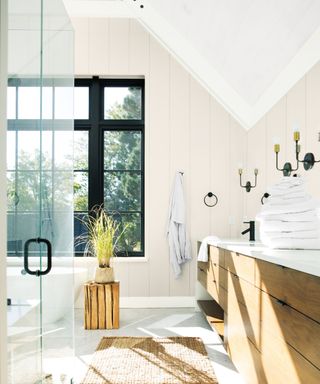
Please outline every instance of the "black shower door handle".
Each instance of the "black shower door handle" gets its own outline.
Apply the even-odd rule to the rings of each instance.
[[[52,247],[50,241],[46,239],[40,238],[35,238],[27,240],[24,246],[24,268],[25,272],[31,275],[40,276],[48,274],[51,270],[52,266]],[[36,244],[42,243],[46,244],[47,250],[47,267],[44,271],[39,270],[35,270],[35,271],[29,269],[28,261],[29,253],[29,247],[31,243],[38,243]]]

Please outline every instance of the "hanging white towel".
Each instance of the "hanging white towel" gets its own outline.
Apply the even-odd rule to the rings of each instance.
[[[198,254],[197,260],[203,262],[207,262],[208,260],[208,245],[215,245],[215,247],[220,240],[218,237],[214,236],[206,236],[202,241],[199,249]]]
[[[169,244],[170,262],[174,272],[175,277],[178,277],[181,273],[181,265],[191,259],[191,254],[190,239],[189,239],[186,227],[186,222],[185,203],[183,187],[183,174],[177,171],[174,180],[169,209],[169,216],[167,230],[167,235]]]

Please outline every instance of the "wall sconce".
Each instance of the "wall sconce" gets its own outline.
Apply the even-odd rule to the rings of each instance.
[[[245,185],[242,185],[242,177],[243,169],[241,168],[239,168],[238,173],[239,171],[240,181],[240,185],[241,187],[246,189],[246,192],[250,192],[251,190],[257,186],[257,181],[258,169],[254,169],[255,181],[253,186],[250,181],[247,181]]]
[[[278,157],[280,150],[280,144],[275,142],[274,147],[274,151],[276,155],[276,169],[282,172],[284,176],[290,176],[293,171],[297,171],[299,167],[299,156],[300,150],[301,148],[299,144],[300,137],[300,133],[297,129],[296,131],[295,129],[294,134],[295,147],[296,163],[297,161],[295,169],[290,162],[286,162],[283,167],[284,168],[279,168],[279,161]]]
[[[299,163],[303,163],[304,169],[307,171],[313,168],[314,164],[320,162],[320,160],[315,160],[315,157],[313,153],[306,153],[303,159],[304,160],[299,159],[299,158],[301,147],[299,143],[300,139],[300,132],[296,129],[294,132],[294,138],[296,150],[295,149],[297,163],[296,168],[292,168],[292,167],[291,163],[287,162],[286,162],[281,170],[278,166],[278,154],[280,151],[280,145],[275,143],[274,147],[274,151],[276,154],[276,169],[280,171],[282,171],[284,176],[290,176],[292,171],[296,171],[299,167]],[[320,141],[320,131],[318,134],[318,141]]]

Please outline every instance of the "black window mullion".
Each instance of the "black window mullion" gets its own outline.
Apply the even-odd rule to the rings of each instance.
[[[89,109],[91,125],[89,132],[89,206],[89,210],[95,206],[103,204],[103,133],[100,129],[99,121],[100,113],[100,86],[98,78],[94,77],[89,92]]]

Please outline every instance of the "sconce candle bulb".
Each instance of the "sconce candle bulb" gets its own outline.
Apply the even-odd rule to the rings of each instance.
[[[300,140],[300,132],[298,131],[294,131],[294,141],[297,142]]]
[[[279,153],[280,151],[280,144],[274,144],[274,151],[275,153]]]
[[[238,171],[239,175],[241,176],[243,172],[242,168],[239,168]]]

